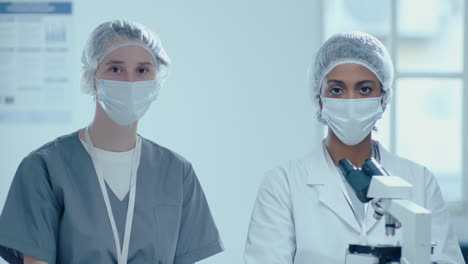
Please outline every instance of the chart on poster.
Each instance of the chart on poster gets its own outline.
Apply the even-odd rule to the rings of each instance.
[[[17,123],[71,123],[71,93],[70,89],[71,75],[70,59],[72,50],[72,1],[51,1],[47,2],[33,1],[28,2],[22,1],[0,1],[0,115],[0,124]]]

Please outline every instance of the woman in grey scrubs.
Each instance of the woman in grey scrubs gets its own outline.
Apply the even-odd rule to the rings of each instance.
[[[0,220],[0,255],[10,263],[176,263],[180,264],[193,263],[222,251],[223,247],[201,186],[190,163],[175,153],[136,134],[138,121],[157,97],[169,60],[157,36],[141,24],[118,20],[101,24],[92,33],[82,55],[83,68],[81,88],[84,92],[96,96],[95,117],[89,126],[71,134],[62,136],[32,152],[21,162],[12,183]]]

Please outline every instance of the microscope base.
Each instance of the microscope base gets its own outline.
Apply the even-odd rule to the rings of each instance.
[[[348,248],[348,254],[355,254],[365,256],[370,256],[375,258],[376,264],[400,263],[401,253],[401,246],[383,245],[379,245],[375,246],[365,245],[350,244]]]

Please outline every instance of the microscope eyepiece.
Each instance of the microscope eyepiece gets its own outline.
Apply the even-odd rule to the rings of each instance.
[[[341,159],[338,163],[338,167],[341,171],[344,176],[346,177],[346,175],[352,171],[357,170],[357,168],[347,159]]]
[[[346,179],[353,189],[357,197],[362,203],[367,203],[372,199],[367,198],[367,194],[370,183],[371,177],[367,175],[364,171],[356,168],[349,160],[345,159],[341,159],[338,163],[338,167]]]
[[[374,176],[388,176],[389,174],[373,157],[369,157],[371,158],[366,159],[363,164],[362,169],[367,175],[371,177]]]

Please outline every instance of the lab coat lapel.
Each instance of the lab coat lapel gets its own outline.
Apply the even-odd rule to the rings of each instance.
[[[319,185],[319,200],[332,211],[350,226],[358,232],[360,232],[360,227],[342,191],[338,182],[339,177],[337,169],[334,167],[329,166],[328,162],[326,159],[325,155],[329,155],[324,148],[323,152],[316,152],[317,157],[313,159],[316,163],[311,165],[307,174],[307,185],[311,187]]]
[[[371,230],[380,220],[377,220],[374,216],[374,210],[371,204],[371,202],[369,202],[368,209],[367,208],[365,223],[366,221],[366,233],[370,232]],[[384,217],[380,218],[383,219]]]

